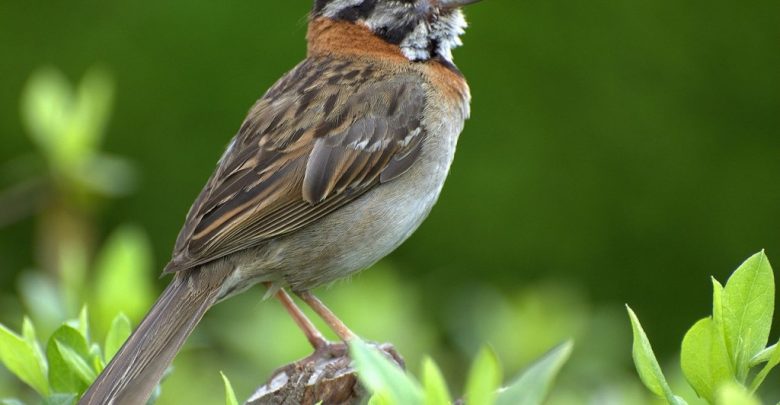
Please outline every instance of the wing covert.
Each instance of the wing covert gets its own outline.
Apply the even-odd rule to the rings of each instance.
[[[391,181],[406,172],[418,158],[426,134],[421,122],[426,100],[421,78],[415,74],[384,76],[367,64],[346,64],[334,60],[313,62],[308,59],[285,76],[253,107],[241,128],[222,157],[214,173],[191,208],[178,238],[172,259],[164,272],[173,272],[199,265],[299,229],[323,217],[381,183]],[[337,84],[331,83],[333,77],[341,77]]]

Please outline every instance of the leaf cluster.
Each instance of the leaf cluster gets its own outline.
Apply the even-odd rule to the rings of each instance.
[[[29,136],[39,148],[51,172],[52,178],[61,190],[68,190],[78,197],[94,192],[105,195],[124,194],[130,190],[134,182],[134,170],[126,160],[103,153],[99,150],[113,105],[114,91],[113,80],[107,72],[98,68],[90,69],[77,86],[72,86],[62,73],[52,68],[42,68],[34,73],[25,88],[22,97],[22,117]]]
[[[400,369],[377,350],[361,341],[357,340],[350,343],[350,351],[361,383],[373,394],[368,405],[448,405],[453,403],[452,395],[439,368],[431,358],[425,357],[422,363],[421,376],[419,380]],[[501,366],[495,354],[489,349],[483,348],[476,356],[468,376],[464,398],[465,404],[492,405],[530,405],[541,404],[548,393],[556,376],[569,357],[573,347],[572,342],[566,342],[553,349],[530,366],[506,387],[501,388],[502,374]]]
[[[762,403],[755,394],[768,374],[780,361],[780,351],[777,344],[767,347],[773,317],[775,288],[773,272],[768,259],[763,251],[747,259],[731,276],[724,287],[713,277],[713,307],[711,315],[699,320],[688,330],[683,339],[681,349],[681,367],[686,379],[698,395],[711,404],[734,405],[750,405]],[[634,336],[633,357],[640,378],[648,389],[671,404],[686,404],[685,400],[673,393],[656,359],[648,339],[635,313],[628,308]]]
[[[38,341],[35,329],[31,321],[25,317],[23,322],[21,336],[0,323],[0,362],[17,377],[41,396],[44,404],[70,405],[75,403],[111,359],[119,350],[132,331],[129,319],[121,313],[115,317],[102,344],[92,341],[88,324],[88,316],[86,306],[81,312],[78,319],[66,322],[53,332],[43,347]],[[22,405],[23,401],[8,398],[0,400],[0,403],[8,405]]]

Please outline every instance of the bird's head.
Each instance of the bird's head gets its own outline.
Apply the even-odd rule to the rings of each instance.
[[[411,61],[421,61],[439,57],[452,61],[451,50],[462,44],[460,38],[467,25],[460,7],[480,0],[316,0],[312,13],[312,18],[323,17],[348,22],[364,26],[388,43],[398,45],[405,56]]]

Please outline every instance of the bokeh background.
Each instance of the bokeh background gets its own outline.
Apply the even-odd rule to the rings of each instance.
[[[454,58],[472,86],[473,106],[448,183],[429,219],[408,242],[370,271],[321,291],[322,297],[365,338],[394,342],[415,371],[424,352],[443,365],[452,387],[458,391],[472,354],[484,343],[495,347],[509,377],[556,343],[573,336],[577,351],[558,385],[552,403],[645,403],[649,401],[630,367],[630,330],[622,304],[631,303],[671,374],[680,339],[689,325],[710,311],[710,275],[723,280],[741,261],[762,248],[780,263],[780,2],[773,0],[691,2],[619,0],[578,2],[551,0],[487,0],[466,10],[471,26]],[[45,334],[89,300],[98,336],[113,313],[122,309],[137,321],[167,280],[158,280],[187,210],[249,107],[276,79],[304,57],[307,1],[232,0],[223,2],[74,0],[69,2],[0,0],[0,322],[17,330],[27,312]],[[243,398],[274,368],[307,354],[306,343],[275,301],[262,302],[259,288],[218,306],[206,316],[164,385],[160,403],[215,403],[223,398],[218,370],[225,371]],[[41,100],[67,100],[76,123],[57,118],[35,123]],[[0,370],[0,396],[30,397],[4,370]],[[125,268],[124,285],[111,289],[113,267]]]

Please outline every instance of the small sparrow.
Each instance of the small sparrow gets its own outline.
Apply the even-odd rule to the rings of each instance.
[[[308,22],[308,56],[275,84],[257,101],[223,154],[215,170],[190,209],[165,273],[173,274],[173,280],[132,335],[86,393],[78,404],[144,404],[192,330],[211,306],[260,282],[269,287],[269,293],[279,298],[316,350],[330,346],[284,291],[291,290],[309,305],[345,342],[356,336],[309,291],[368,267],[394,250],[417,229],[437,200],[450,167],[459,135],[469,114],[470,90],[452,60],[452,49],[460,45],[466,24],[460,7],[477,0],[316,0]]]

